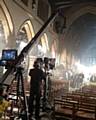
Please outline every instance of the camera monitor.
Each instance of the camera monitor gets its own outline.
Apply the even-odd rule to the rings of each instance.
[[[15,60],[17,56],[17,50],[15,49],[6,49],[8,50],[3,50],[2,53],[2,60],[9,61]]]

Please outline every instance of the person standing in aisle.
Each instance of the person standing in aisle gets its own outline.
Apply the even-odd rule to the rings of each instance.
[[[29,116],[30,120],[31,120],[31,119],[33,116],[33,112],[35,109],[35,116],[36,120],[39,120],[40,116],[39,118],[40,108],[40,104],[41,90],[42,81],[44,80],[44,72],[43,72],[41,68],[40,70],[40,63],[37,61],[35,61],[33,67],[35,68],[31,69],[30,68],[29,75],[31,78],[30,85],[30,89],[29,104]],[[35,102],[35,107],[34,104],[34,100]]]

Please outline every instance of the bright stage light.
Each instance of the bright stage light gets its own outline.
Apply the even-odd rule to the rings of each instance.
[[[90,80],[90,78],[91,76],[96,74],[96,65],[88,67],[89,66],[85,66],[79,63],[77,63],[75,64],[77,68],[77,72],[79,73],[83,73],[84,75],[84,81],[83,82],[87,84],[89,84]]]

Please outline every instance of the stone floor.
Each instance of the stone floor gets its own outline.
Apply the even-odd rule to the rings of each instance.
[[[51,113],[42,112],[44,113],[40,113],[40,114],[41,119],[39,120],[52,120],[51,115]]]

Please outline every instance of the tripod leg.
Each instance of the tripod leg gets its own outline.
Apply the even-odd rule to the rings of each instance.
[[[26,98],[24,86],[24,82],[22,72],[20,76],[21,78],[21,82],[22,90],[22,94],[24,99],[23,103],[24,101],[23,105],[24,103],[24,108],[25,116],[23,120],[29,120],[28,111],[27,99]]]
[[[27,101],[25,93],[24,84],[24,82],[22,72],[20,68],[17,72],[16,79],[17,77],[17,103],[20,102],[21,103],[20,108],[21,109],[20,111],[18,106],[18,116],[24,120],[29,120],[28,111]]]
[[[19,100],[19,98],[21,93],[20,92],[20,76],[18,72],[17,72],[16,76],[17,84],[16,88],[17,96],[16,104],[18,107],[18,117],[20,113],[20,109],[19,111],[20,107],[18,104]]]

